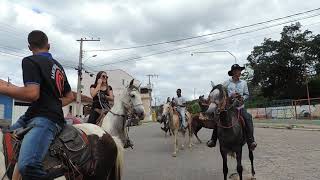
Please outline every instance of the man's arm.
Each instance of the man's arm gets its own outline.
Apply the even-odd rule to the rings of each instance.
[[[249,97],[249,92],[247,84],[248,83],[244,81],[244,85],[243,89],[244,87],[243,92],[243,100],[246,101]]]
[[[37,100],[40,96],[40,85],[36,84],[28,84],[24,87],[16,87],[6,83],[2,82],[0,84],[0,93],[18,100],[29,102],[33,102]]]
[[[73,94],[72,91],[69,91],[69,92],[65,94],[65,96],[60,99],[62,101],[62,105],[63,107],[73,102],[74,100],[75,99]]]
[[[183,98],[182,101],[182,105],[179,106],[183,107],[186,107],[186,101],[184,97],[181,98]]]

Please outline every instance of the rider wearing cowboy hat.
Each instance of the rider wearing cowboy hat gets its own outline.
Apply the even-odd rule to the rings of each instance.
[[[231,70],[229,72],[228,70],[228,75],[232,77],[231,78],[225,82],[224,81],[223,86],[227,88],[228,93],[229,97],[234,98],[236,98],[243,102],[247,100],[249,96],[248,85],[247,87],[247,82],[243,80],[240,80],[241,72],[246,67],[242,67],[237,64],[235,64],[231,66]],[[243,118],[245,122],[245,133],[248,145],[252,151],[256,148],[257,144],[254,139],[254,135],[253,134],[254,132],[253,127],[252,116],[248,113],[244,107],[244,103],[237,109],[241,110]],[[213,132],[211,140],[210,139],[207,143],[208,147],[215,147],[217,138],[217,132],[216,127]]]

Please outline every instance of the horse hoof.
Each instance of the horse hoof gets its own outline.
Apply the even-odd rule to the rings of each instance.
[[[229,175],[229,179],[236,180],[237,180],[239,176],[238,177],[238,173],[234,173]]]
[[[190,143],[189,148],[192,148],[192,144],[191,145]]]
[[[173,153],[172,156],[172,157],[176,157],[177,155],[177,153]]]
[[[257,177],[253,176],[252,175],[251,180],[256,180],[256,178]]]

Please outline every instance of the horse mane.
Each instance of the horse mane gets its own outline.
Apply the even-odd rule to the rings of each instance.
[[[219,85],[214,86],[210,92],[211,93],[216,89],[217,89],[221,92],[225,92],[228,98],[228,93],[226,88],[221,84],[217,84]],[[219,93],[219,99],[223,99],[223,93]]]

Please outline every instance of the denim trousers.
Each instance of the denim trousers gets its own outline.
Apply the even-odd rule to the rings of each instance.
[[[27,127],[31,126],[33,127],[23,138],[19,154],[18,161],[18,168],[22,176],[23,180],[37,180],[48,179],[47,174],[43,169],[42,162],[44,159],[52,142],[62,129],[59,125],[45,117],[36,117],[28,120],[23,116],[9,129],[13,130],[22,127]]]

